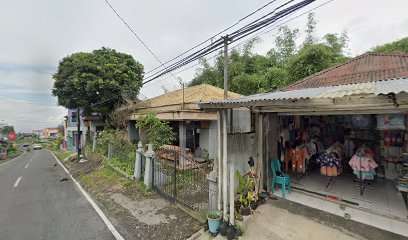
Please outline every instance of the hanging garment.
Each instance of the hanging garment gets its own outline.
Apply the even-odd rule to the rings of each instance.
[[[341,167],[341,163],[338,157],[335,153],[330,152],[327,152],[320,154],[318,158],[317,157],[317,162],[321,165],[319,166],[324,166],[333,167],[333,166],[337,167]]]
[[[326,166],[322,166],[320,169],[321,174],[327,176],[337,176],[339,175],[338,168],[334,166],[330,167]]]
[[[360,175],[362,180],[373,180],[374,178],[375,172],[374,170],[368,171],[362,171],[354,170],[353,173],[358,177],[356,178],[360,179]]]
[[[299,172],[303,172],[304,166],[305,157],[305,153],[303,148],[296,147],[296,148],[291,150],[291,151],[292,171],[295,172],[295,171]]]
[[[360,157],[356,154],[350,159],[349,164],[351,166],[353,170],[362,171],[370,171],[378,167],[378,165],[369,154],[364,155],[366,156]]]

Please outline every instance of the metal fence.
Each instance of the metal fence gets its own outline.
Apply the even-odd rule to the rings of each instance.
[[[195,210],[207,210],[208,208],[209,192],[207,175],[211,170],[206,163],[200,164],[192,163],[182,168],[179,165],[180,159],[184,157],[177,151],[168,152],[170,151],[163,152],[163,150],[157,150],[153,162],[153,188],[159,193],[170,200],[179,202]]]

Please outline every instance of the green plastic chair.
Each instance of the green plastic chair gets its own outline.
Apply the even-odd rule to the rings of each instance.
[[[285,198],[286,192],[286,186],[287,188],[289,193],[291,193],[290,177],[286,174],[283,175],[285,176],[279,176],[277,175],[277,171],[280,171],[281,169],[280,163],[278,159],[272,159],[271,162],[271,169],[273,174],[272,185],[272,194],[274,190],[274,189],[278,190],[280,184],[282,187],[282,198],[286,199]]]

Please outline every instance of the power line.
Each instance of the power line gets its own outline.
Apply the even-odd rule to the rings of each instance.
[[[300,17],[325,5],[335,0],[330,0],[321,4],[302,13],[297,15],[298,16],[293,17],[286,21],[282,20],[278,22],[280,24],[272,26],[271,26],[267,28],[263,31],[257,34],[251,38],[234,46],[229,49],[229,52],[243,44],[244,44],[260,36],[268,33],[289,22]],[[179,74],[196,66],[200,65],[200,63],[198,63],[193,65],[176,72],[176,74]],[[212,57],[206,58],[207,61],[219,56],[218,52],[217,54],[213,55]],[[166,77],[159,80],[157,81],[162,81],[167,79],[170,77]],[[154,84],[149,84],[151,85],[147,85],[145,86],[150,86]],[[288,16],[284,17],[288,19]]]
[[[124,19],[109,2],[108,0],[104,0],[107,4],[112,10],[116,15],[125,25],[131,32],[142,44],[154,57],[161,65],[161,66],[165,66],[164,65],[157,55],[153,52],[149,46],[147,46],[147,45],[138,35],[130,26]],[[176,78],[175,75],[174,78]]]
[[[248,24],[242,28],[237,30],[230,35],[227,35],[230,43],[234,42],[238,40],[246,37],[266,27],[280,19],[302,8],[315,1],[316,0],[305,0],[284,9],[270,16],[269,17],[270,13]],[[223,46],[223,39],[221,38],[214,44],[206,47],[184,58],[179,61],[168,66],[162,70],[155,73],[147,77],[143,83],[144,84],[148,83],[161,76],[168,73],[173,71],[189,63],[209,54],[222,48]],[[289,3],[286,3],[276,8],[273,12],[280,8]]]
[[[182,53],[171,59],[167,60],[164,64],[170,63],[171,62],[180,57],[202,45],[209,41],[213,40],[214,38],[238,25],[239,23],[253,15],[276,1],[277,0],[273,0],[271,1],[252,12],[237,21],[237,22],[230,26],[224,29],[212,36],[198,44],[190,48]],[[161,65],[145,73],[148,74],[156,70],[162,66],[163,65]]]
[[[301,2],[288,7],[281,11],[270,16],[272,13],[293,1],[291,0],[279,6],[269,13],[239,29],[232,33],[232,38],[230,41],[231,43],[237,41],[250,35],[270,25],[283,18],[315,1],[316,0],[305,0]],[[145,78],[145,80],[142,84],[142,86],[160,77],[177,69],[190,63],[222,48],[223,46],[223,39],[221,38],[214,43],[199,50],[193,53],[179,61],[170,65],[163,69]],[[100,102],[96,103],[92,105],[98,105],[108,101],[116,96],[112,96],[112,97]]]

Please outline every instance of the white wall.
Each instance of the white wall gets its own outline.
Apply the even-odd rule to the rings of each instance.
[[[209,129],[200,129],[200,140],[199,144],[202,149],[206,149],[209,153],[209,158],[216,159],[218,156],[218,147],[217,143],[218,139],[217,126],[217,121],[210,121]]]

